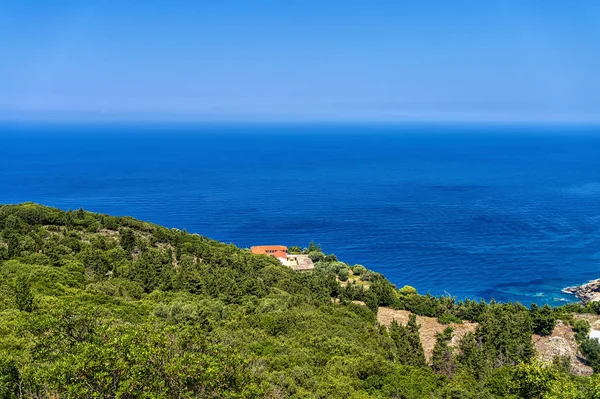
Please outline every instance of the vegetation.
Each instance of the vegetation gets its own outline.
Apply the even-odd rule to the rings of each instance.
[[[453,335],[453,331],[452,327],[446,327],[443,332],[436,334],[436,342],[434,347],[431,361],[433,370],[448,377],[452,377],[456,366],[456,362],[453,353],[453,348],[449,346]]]
[[[77,210],[68,212],[29,203],[0,206],[0,398],[441,398],[600,398],[600,378],[571,376],[561,359],[547,365],[535,362],[531,334],[549,334],[557,320],[579,311],[599,311],[594,305],[570,305],[562,308],[532,307],[422,295],[409,285],[398,289],[381,275],[360,265],[348,266],[313,243],[293,251],[307,253],[316,263],[313,273],[298,273],[281,265],[277,260],[179,230],[165,228],[126,217],[116,217]],[[435,317],[446,323],[472,321],[480,323],[476,331],[451,344],[453,333],[451,326],[438,335],[430,363],[425,358],[415,315]],[[406,326],[395,322],[388,328],[378,325],[375,313],[381,305],[413,312]],[[575,322],[583,351],[596,369],[600,363],[600,344],[587,340],[586,326]]]

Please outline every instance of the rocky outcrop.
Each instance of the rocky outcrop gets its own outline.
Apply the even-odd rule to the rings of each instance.
[[[589,302],[600,301],[600,279],[596,279],[589,282],[580,286],[568,287],[562,290],[563,292],[568,293],[574,295],[585,303]]]
[[[534,335],[532,339],[539,359],[546,363],[551,363],[557,357],[567,358],[570,363],[572,373],[576,375],[590,375],[594,372],[581,355],[575,338],[575,333],[569,325],[558,320],[554,329],[551,335],[547,336]]]

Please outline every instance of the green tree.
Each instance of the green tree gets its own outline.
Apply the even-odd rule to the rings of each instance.
[[[588,336],[591,328],[589,323],[587,320],[583,319],[578,319],[574,321],[573,325],[573,329],[576,333],[575,337],[578,342],[581,342],[585,340]]]
[[[535,304],[531,304],[530,312],[534,327],[534,331],[538,334],[545,335],[550,335],[554,328],[556,323],[556,319],[553,312],[551,307],[547,304],[540,308]]]
[[[469,374],[480,380],[484,378],[489,370],[489,368],[484,355],[476,339],[475,334],[469,331],[460,339],[457,346],[456,361],[458,367],[464,370]]]
[[[322,252],[322,250],[321,246],[317,244],[313,241],[310,241],[309,245],[307,249],[307,252]]]
[[[406,285],[404,286],[398,290],[400,294],[405,295],[416,295],[418,294],[417,290],[414,287]]]
[[[390,327],[390,337],[396,345],[397,353],[396,358],[398,362],[404,365],[419,367],[426,367],[426,361],[419,333],[420,327],[417,322],[415,314],[410,314],[408,323],[405,327],[394,320]]]
[[[135,245],[135,235],[132,229],[122,229],[120,232],[120,243],[123,249],[124,249],[129,252],[130,252],[134,249]]]
[[[353,274],[359,276],[367,271],[366,267],[362,266],[364,265],[357,264],[352,267]]]
[[[20,242],[19,241],[19,236],[16,232],[12,231],[11,231],[3,235],[6,237],[7,247],[7,252],[8,258],[13,258],[19,255],[20,251],[19,246]]]
[[[378,297],[371,290],[367,290],[365,294],[364,301],[366,305],[374,314],[378,314],[379,302]]]
[[[19,311],[30,312],[33,310],[34,301],[34,297],[31,291],[31,284],[29,278],[19,274],[15,280],[14,284],[14,288],[15,302]]]
[[[349,272],[348,268],[341,268],[338,273],[338,277],[340,281],[347,281],[349,277]]]
[[[589,361],[591,365],[595,372],[600,372],[600,343],[598,339],[592,338],[585,338],[580,344],[580,349],[585,358]]]
[[[531,337],[533,333],[533,324],[528,309],[521,304],[493,304],[487,307],[486,311],[480,316],[480,323],[476,331],[477,339],[482,343],[482,347],[487,357],[493,360],[494,367],[499,367],[505,365],[513,365],[523,362],[529,361],[535,354]]]
[[[432,363],[432,368],[436,373],[444,375],[451,378],[454,373],[455,367],[455,361],[452,348],[449,345],[453,336],[453,328],[448,326],[441,332],[436,334],[436,342],[433,349],[431,361]]]
[[[18,398],[18,386],[20,378],[18,370],[14,362],[4,359],[0,359],[0,399],[14,399]]]
[[[293,254],[300,254],[302,253],[302,249],[298,246],[292,246],[288,247],[288,253]]]

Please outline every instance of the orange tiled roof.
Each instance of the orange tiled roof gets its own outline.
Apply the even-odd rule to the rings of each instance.
[[[276,252],[269,254],[277,258],[281,258],[285,260],[287,259],[287,252],[283,251],[274,251]]]
[[[274,245],[270,246],[252,246],[250,251],[254,254],[273,254],[277,255],[280,252],[282,252],[284,257],[287,252],[288,248],[285,246],[277,245]]]

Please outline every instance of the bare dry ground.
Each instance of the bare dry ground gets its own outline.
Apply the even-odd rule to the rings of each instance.
[[[594,371],[580,355],[574,332],[570,326],[558,320],[556,325],[551,335],[545,336],[533,335],[532,339],[539,359],[545,362],[551,362],[555,356],[569,357],[571,361],[571,373],[578,375],[591,375]],[[588,318],[587,315],[577,315],[576,318]],[[598,320],[598,316],[594,317]]]
[[[580,355],[574,332],[570,326],[558,320],[557,324],[551,335],[547,336],[533,335],[532,339],[539,359],[545,362],[551,362],[556,355],[570,357],[572,372],[577,375],[591,375],[593,370]],[[443,331],[447,326],[438,322],[436,318],[423,316],[417,316],[417,322],[421,325],[420,332],[421,340],[427,361],[430,361],[436,338],[436,333]],[[410,312],[405,310],[395,310],[390,308],[380,307],[377,318],[379,323],[388,327],[393,320],[403,324],[408,322]],[[449,324],[455,330],[452,344],[456,344],[461,337],[468,331],[474,332],[478,324],[466,322],[462,324]],[[586,318],[592,326],[600,329],[600,316],[592,315],[576,315],[575,318]]]
[[[436,318],[423,316],[417,316],[417,322],[421,325],[420,332],[421,340],[427,361],[430,360],[436,339],[436,334],[443,331],[448,326],[438,322]],[[380,307],[378,313],[377,318],[380,324],[384,325],[389,327],[394,319],[399,323],[406,324],[409,318],[410,312],[405,310],[395,310],[390,308]],[[469,331],[474,332],[478,323],[472,323],[466,322],[462,324],[451,323],[450,325],[454,330],[454,336],[451,344],[455,344],[463,335]]]

